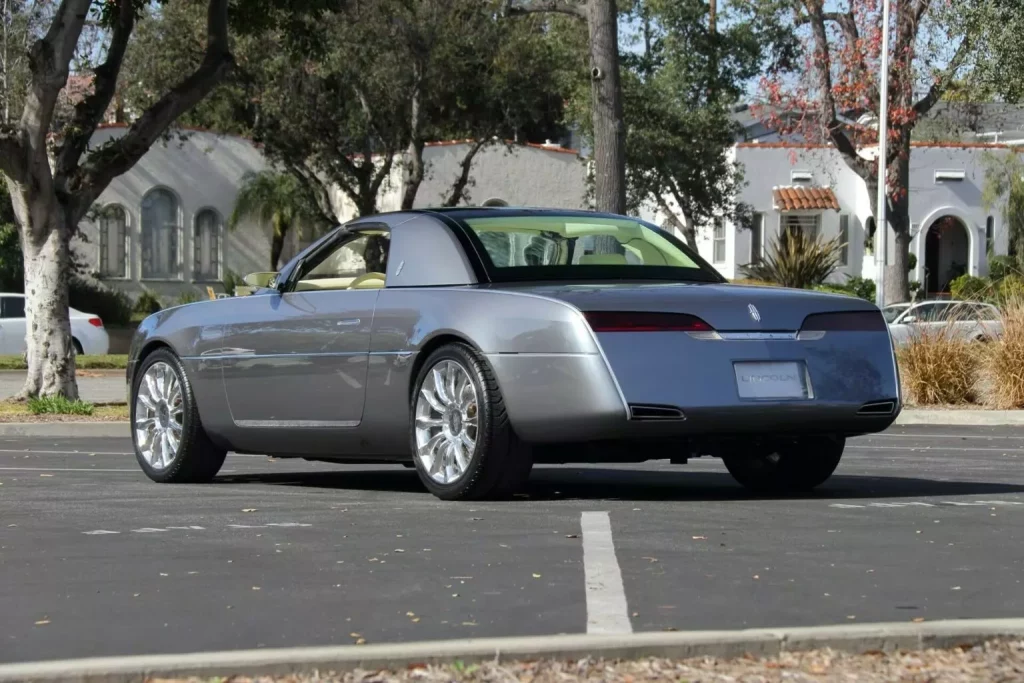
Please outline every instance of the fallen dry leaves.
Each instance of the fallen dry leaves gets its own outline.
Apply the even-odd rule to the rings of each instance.
[[[342,674],[323,672],[259,678],[231,677],[230,683],[401,683],[411,681],[426,683],[457,681],[486,683],[516,681],[535,683],[594,683],[606,681],[617,683],[635,683],[659,681],[699,681],[703,683],[840,683],[887,683],[891,681],[954,683],[970,681],[1024,681],[1024,641],[988,643],[977,647],[884,654],[880,652],[858,655],[851,655],[829,650],[783,654],[777,657],[762,659],[750,656],[730,660],[710,657],[682,660],[651,658],[628,661],[614,661],[597,659],[514,662],[493,662],[439,666],[416,664],[394,670],[358,670]],[[158,683],[200,683],[199,679],[162,680]]]

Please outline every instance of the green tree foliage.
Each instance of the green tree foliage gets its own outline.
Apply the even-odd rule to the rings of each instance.
[[[247,173],[243,178],[243,182],[228,224],[233,231],[245,218],[254,218],[272,227],[272,241],[270,259],[270,271],[277,271],[286,237],[296,228],[308,226],[315,230],[328,225],[305,186],[304,187],[294,175],[273,171],[266,171],[258,173]]]
[[[338,186],[361,214],[375,213],[379,196],[399,164],[405,177],[404,207],[413,205],[420,183],[429,172],[422,158],[424,143],[439,139],[464,139],[472,142],[443,202],[450,205],[465,199],[470,184],[472,160],[481,148],[497,139],[542,140],[557,134],[562,114],[559,74],[566,53],[558,42],[547,40],[542,18],[513,23],[502,20],[499,0],[354,0],[297,16],[284,9],[267,11],[260,29],[234,38],[233,49],[237,64],[233,77],[185,119],[189,125],[251,135],[280,169],[292,174],[308,188],[324,216],[335,216],[339,207],[332,204],[329,186]],[[202,19],[193,3],[155,11],[144,23],[146,37],[130,57],[138,83],[129,100],[141,101],[201,57]]]
[[[1024,271],[1024,163],[1016,151],[1008,153],[985,153],[984,160],[986,171],[982,200],[986,210],[996,209],[1001,211],[1007,231],[1008,252],[1018,271]]]

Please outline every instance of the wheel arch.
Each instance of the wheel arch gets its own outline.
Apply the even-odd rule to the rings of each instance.
[[[417,379],[427,359],[438,349],[448,344],[460,343],[470,347],[481,357],[482,361],[486,363],[486,359],[477,344],[473,343],[467,336],[451,331],[442,331],[424,341],[416,353],[410,374],[407,395],[409,401],[411,402]]]

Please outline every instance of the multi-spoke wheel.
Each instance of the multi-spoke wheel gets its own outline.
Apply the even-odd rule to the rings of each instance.
[[[181,442],[184,415],[182,390],[173,369],[165,361],[151,364],[144,374],[136,395],[134,424],[136,445],[139,454],[154,470],[164,470],[173,462]]]
[[[466,471],[476,447],[479,424],[479,414],[477,392],[466,368],[454,360],[443,360],[434,366],[421,387],[417,398],[415,424],[416,454],[430,478],[441,484],[449,484],[460,478]]]
[[[525,481],[532,465],[529,450],[512,432],[499,390],[488,366],[476,352],[466,345],[454,343],[438,348],[421,367],[412,396],[412,447],[415,466],[426,487],[442,499],[462,499],[500,496],[510,494]]]
[[[159,349],[145,358],[138,369],[133,382],[132,421],[132,433],[137,459],[145,472],[151,479],[161,482],[199,482],[211,480],[223,464],[227,452],[213,445],[203,430],[190,385],[179,359],[168,349]]]

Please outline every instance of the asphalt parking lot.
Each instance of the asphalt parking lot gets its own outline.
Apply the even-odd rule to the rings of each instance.
[[[524,495],[504,503],[443,503],[424,492],[412,471],[397,467],[345,466],[231,455],[216,484],[163,486],[149,482],[135,464],[128,439],[8,439],[0,441],[0,662],[267,647],[606,631],[761,627],[973,617],[1014,617],[1024,613],[1024,436],[1012,428],[905,427],[851,441],[837,475],[814,495],[793,499],[755,498],[743,492],[716,460],[698,460],[681,467],[658,461],[640,466],[538,467]]]

